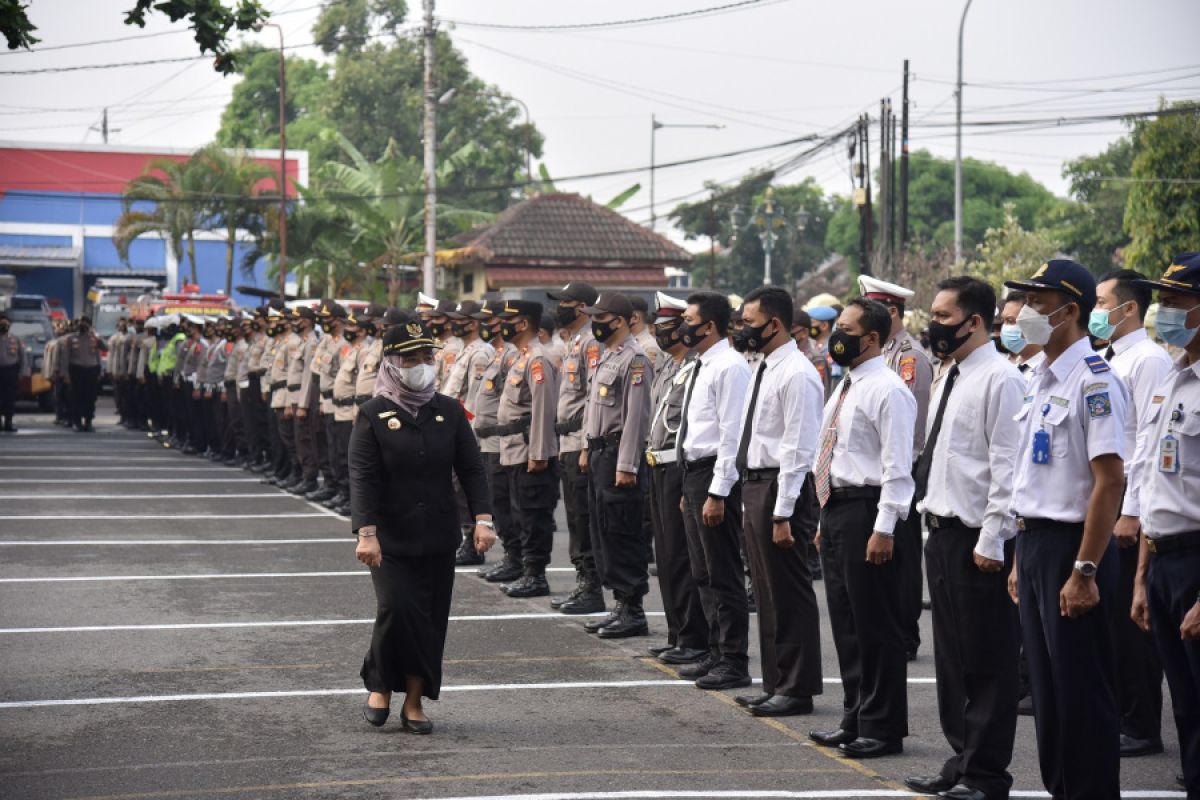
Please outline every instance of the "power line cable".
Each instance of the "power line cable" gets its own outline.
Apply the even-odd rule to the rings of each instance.
[[[700,9],[636,18],[585,23],[543,24],[516,24],[494,23],[440,17],[439,22],[451,24],[461,27],[511,31],[536,32],[575,31],[620,28],[658,24],[693,18],[717,15],[745,9],[755,6],[764,7],[781,3],[789,0],[739,0],[739,1]]]

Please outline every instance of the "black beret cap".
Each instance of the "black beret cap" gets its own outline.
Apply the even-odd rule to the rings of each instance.
[[[433,339],[427,328],[417,316],[411,312],[402,311],[397,315],[393,315],[394,322],[390,324],[383,338],[382,354],[385,356],[402,354],[422,349],[441,347]]]

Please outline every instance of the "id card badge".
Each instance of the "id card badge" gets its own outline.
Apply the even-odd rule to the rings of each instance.
[[[1168,434],[1160,440],[1158,455],[1158,470],[1163,473],[1175,474],[1179,473],[1178,447],[1178,439],[1172,434]]]
[[[1044,430],[1040,430],[1034,433],[1032,448],[1032,463],[1039,465],[1044,465],[1048,463],[1050,459],[1050,434]]]

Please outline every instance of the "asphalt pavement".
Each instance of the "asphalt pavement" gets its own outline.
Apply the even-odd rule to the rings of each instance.
[[[791,797],[815,798],[908,797],[904,776],[935,773],[949,752],[938,726],[928,613],[922,619],[924,645],[909,669],[910,730],[903,755],[859,763],[810,744],[807,731],[838,726],[842,694],[827,618],[823,618],[825,691],[811,716],[755,719],[734,705],[732,692],[702,692],[647,656],[645,647],[666,637],[656,584],[647,600],[652,637],[606,642],[584,633],[581,620],[551,612],[547,599],[511,600],[464,569],[456,580],[441,702],[425,704],[437,730],[429,738],[402,734],[397,714],[382,730],[367,726],[359,709],[366,697],[358,674],[369,639],[374,600],[367,570],[354,559],[349,520],[260,483],[255,475],[179,454],[113,424],[111,402],[104,400],[94,434],[76,434],[54,426],[48,415],[20,414],[18,434],[0,437],[0,798],[509,798],[520,799]],[[1174,781],[1180,755],[1168,706],[1163,716],[1166,754],[1122,762],[1122,784],[1129,798],[1185,797]],[[1013,766],[1014,796],[1041,797],[1032,718],[1020,718]],[[561,506],[550,581],[555,593],[573,586]],[[757,675],[757,647],[751,646],[751,669]]]

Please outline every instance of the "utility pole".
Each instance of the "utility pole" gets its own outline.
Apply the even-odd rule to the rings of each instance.
[[[871,261],[874,243],[872,193],[871,181],[869,171],[870,160],[869,139],[869,116],[864,114],[862,125],[861,156],[862,160],[862,179],[865,185],[865,204],[863,208],[862,221],[865,238],[862,274],[871,275]]]
[[[889,104],[886,98],[881,100],[880,131],[879,191],[880,217],[880,251],[882,266],[885,271],[890,267],[890,254],[889,250],[890,232],[889,226],[891,199],[889,145]]]
[[[894,269],[897,233],[896,232],[896,193],[897,179],[896,172],[897,162],[896,155],[897,119],[891,108],[891,102],[889,98],[889,119],[890,123],[888,176],[889,184],[889,204],[888,208],[889,218],[888,225],[889,237],[888,241],[889,265]]]
[[[954,229],[955,264],[962,263],[962,204],[962,102],[963,80],[963,40],[966,17],[973,0],[966,0],[959,26],[957,57],[957,74],[955,94],[956,102],[956,140],[955,163]]]
[[[908,197],[909,175],[909,142],[908,138],[909,108],[908,90],[909,78],[909,60],[905,58],[904,67],[901,126],[900,196],[900,242],[902,251],[906,250],[908,241]]]
[[[98,130],[101,134],[104,145],[109,143],[109,134],[122,131],[119,129],[109,129],[108,108],[103,109],[101,125],[98,127],[94,125],[89,127],[89,130]]]
[[[436,266],[436,116],[437,98],[434,83],[435,34],[434,23],[434,0],[422,0],[424,9],[424,66],[423,73],[424,95],[424,132],[425,234],[425,248],[423,266],[423,292],[432,297],[436,294],[435,270]]]
[[[685,124],[663,123],[657,121],[656,117],[652,112],[651,137],[650,166],[650,230],[655,232],[656,226],[655,185],[656,169],[656,135],[658,130],[664,128],[690,128],[723,129],[725,125],[719,124]]]

